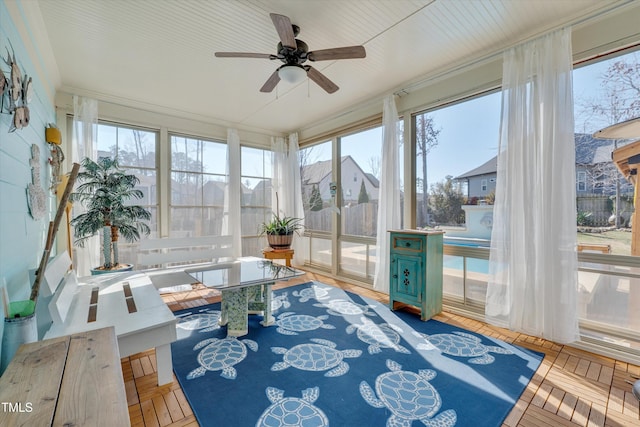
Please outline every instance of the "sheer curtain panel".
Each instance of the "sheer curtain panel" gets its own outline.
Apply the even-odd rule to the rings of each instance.
[[[374,280],[374,290],[389,293],[389,243],[388,230],[401,228],[400,195],[399,149],[399,138],[398,115],[394,97],[391,95],[385,98],[383,108],[383,140],[381,156],[381,175],[379,191],[379,198],[377,232],[377,259]]]
[[[236,258],[242,256],[241,207],[241,197],[242,197],[240,169],[240,140],[236,129],[228,129],[227,143],[226,182],[224,193],[224,214],[222,226],[222,235],[233,235],[233,254]]]
[[[98,113],[98,104],[96,100],[77,96],[73,96],[74,111],[72,133],[71,162],[81,164],[85,156],[97,161],[97,135]],[[85,242],[84,247],[75,246],[73,259],[75,268],[79,276],[83,276],[90,275],[91,269],[100,265],[100,237],[96,236],[89,239]],[[77,203],[73,205],[72,216],[76,216],[84,211],[84,207]]]
[[[502,99],[502,115],[498,159],[498,172],[491,246],[489,280],[485,308],[487,321],[510,329],[562,343],[574,342],[578,337],[577,306],[576,206],[574,126],[572,87],[572,54],[570,29],[562,29],[504,52]]]
[[[272,192],[272,201],[273,211],[279,215],[303,219],[300,223],[304,225],[304,213],[302,201],[302,195],[299,162],[299,150],[297,133],[289,134],[288,143],[288,147],[284,138],[280,137],[272,138],[273,165]],[[294,255],[293,262],[298,265],[303,263],[304,239],[300,236],[295,236],[292,243],[292,249],[294,249]]]

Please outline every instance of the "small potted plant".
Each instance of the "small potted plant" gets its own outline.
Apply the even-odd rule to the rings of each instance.
[[[147,223],[151,218],[151,213],[142,206],[130,205],[126,203],[130,200],[143,198],[143,192],[134,187],[140,182],[136,175],[126,174],[119,166],[117,160],[106,157],[100,157],[97,162],[87,158],[82,161],[83,170],[78,174],[77,180],[79,184],[76,190],[70,197],[72,201],[81,203],[87,210],[72,219],[70,224],[74,227],[75,235],[75,243],[82,248],[87,240],[102,230],[103,256],[104,264],[92,270],[92,274],[96,274],[132,269],[132,264],[119,264],[117,240],[121,234],[129,243],[138,240],[142,232],[147,236],[150,232],[150,228]]]
[[[289,217],[285,216],[281,217],[276,213],[274,213],[272,218],[270,221],[260,224],[260,235],[266,235],[269,246],[275,250],[285,250],[290,248],[292,241],[294,232],[297,233],[303,228],[300,218]]]

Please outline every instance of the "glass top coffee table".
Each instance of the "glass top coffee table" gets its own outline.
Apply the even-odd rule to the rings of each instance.
[[[222,296],[220,325],[227,325],[227,336],[242,336],[248,334],[248,314],[262,314],[263,319],[260,323],[266,327],[274,324],[275,320],[271,314],[272,306],[272,294],[271,287],[276,281],[292,279],[305,273],[299,270],[259,258],[251,257],[244,257],[228,262],[189,269],[185,269],[185,272],[207,287],[221,291]]]

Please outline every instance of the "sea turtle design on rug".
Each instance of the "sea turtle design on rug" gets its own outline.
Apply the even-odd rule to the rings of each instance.
[[[441,409],[442,401],[436,389],[428,381],[436,377],[436,372],[429,369],[420,370],[417,374],[410,371],[403,371],[401,365],[388,359],[386,364],[390,371],[382,374],[375,379],[375,392],[365,380],[360,383],[360,392],[365,401],[375,408],[387,408],[392,414],[387,421],[387,426],[400,427],[410,427],[414,420],[418,420],[428,427],[448,427],[456,425],[457,417],[455,410],[449,409],[432,418]]]
[[[327,377],[334,377],[343,375],[349,371],[349,365],[342,359],[347,358],[354,358],[358,357],[362,354],[361,350],[354,349],[348,350],[337,350],[334,342],[322,339],[313,338],[311,340],[314,344],[307,343],[294,346],[290,349],[279,347],[271,347],[272,351],[277,354],[283,354],[283,361],[275,363],[271,368],[272,371],[278,371],[283,370],[291,366],[301,370],[310,371],[327,371],[324,375]]]
[[[198,330],[202,333],[209,332],[220,328],[219,321],[221,315],[220,311],[207,309],[202,312],[185,316],[178,319],[176,327],[187,330]]]
[[[299,298],[299,302],[303,303],[309,301],[310,299],[314,299],[319,300],[324,299],[329,295],[328,289],[319,286],[313,285],[300,291],[295,291],[291,294],[296,297]]]
[[[302,332],[314,330],[319,328],[328,329],[335,329],[335,326],[322,322],[330,316],[324,315],[316,317],[304,314],[296,314],[293,312],[286,312],[279,315],[275,323],[278,325],[277,332],[286,335],[298,335],[298,332]]]
[[[500,354],[513,354],[510,350],[497,346],[487,346],[482,344],[480,339],[472,334],[456,331],[451,334],[437,334],[431,335],[421,334],[427,341],[444,353],[453,356],[470,357],[469,363],[483,365],[494,363],[495,358],[489,352]]]
[[[401,338],[398,332],[402,332],[401,328],[387,323],[378,324],[362,316],[360,324],[350,324],[346,329],[346,333],[351,334],[357,331],[357,337],[362,341],[369,344],[368,350],[369,354],[376,354],[381,352],[381,348],[391,348],[400,353],[411,354],[408,349],[399,344]]]
[[[333,299],[323,304],[324,303],[318,303],[313,305],[317,307],[327,308],[327,313],[335,316],[358,315],[377,316],[377,314],[369,310],[376,306],[358,304],[351,301],[339,299]]]
[[[274,295],[272,298],[271,302],[272,312],[274,312],[281,308],[281,307],[288,308],[292,305],[291,304],[288,299],[288,293],[285,292],[281,294],[276,296]]]
[[[222,371],[220,376],[227,379],[235,379],[237,375],[237,371],[233,366],[245,359],[247,355],[247,347],[255,352],[258,350],[258,344],[254,341],[249,339],[239,340],[235,337],[228,337],[223,339],[213,338],[203,340],[194,346],[193,351],[205,348],[197,355],[197,361],[201,366],[193,370],[187,375],[187,379],[190,380],[202,376],[208,371]]]
[[[273,387],[268,387],[266,390],[267,397],[273,403],[262,414],[256,424],[256,427],[287,427],[312,426],[323,427],[329,425],[329,420],[322,410],[312,404],[316,401],[319,396],[319,387],[308,388],[302,391],[302,398],[284,397],[284,391]]]

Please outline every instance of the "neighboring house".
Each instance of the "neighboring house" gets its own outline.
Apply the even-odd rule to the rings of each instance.
[[[614,195],[616,191],[616,183],[620,184],[620,194],[633,193],[633,186],[623,178],[612,161],[611,154],[616,147],[614,140],[604,139],[597,139],[588,134],[575,134],[576,154],[576,191],[578,195],[587,194],[591,194]]]
[[[475,197],[482,199],[486,198],[490,193],[495,192],[496,187],[497,169],[497,155],[483,164],[455,178],[456,181],[462,182],[466,181],[467,192],[467,196],[469,199]]]
[[[611,153],[614,148],[614,140],[597,139],[588,134],[575,134],[576,167],[576,189],[577,195],[595,194],[614,195],[616,181],[620,182],[621,193],[633,192],[633,188],[619,173],[611,160]],[[492,158],[480,166],[469,171],[455,178],[455,180],[467,183],[467,197],[482,199],[495,190],[497,174],[497,156]]]
[[[351,156],[343,156],[341,159],[342,191],[345,205],[354,204],[358,203],[358,197],[363,181],[370,201],[378,200],[379,194],[379,182],[377,178],[371,174],[364,172]],[[320,192],[323,201],[331,200],[329,185],[332,180],[332,164],[330,160],[326,160],[307,165],[302,168],[301,173],[303,197],[308,200],[314,187],[317,187]]]

